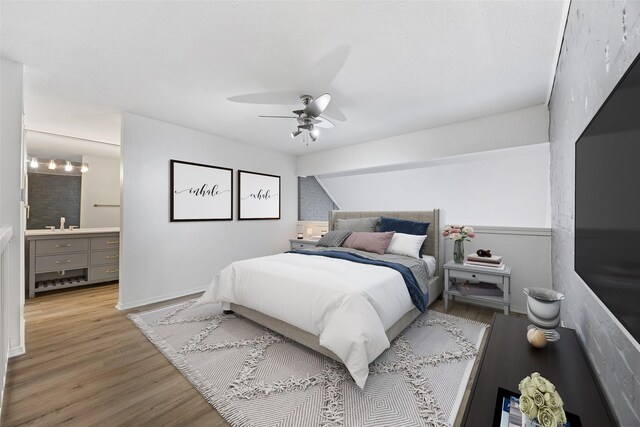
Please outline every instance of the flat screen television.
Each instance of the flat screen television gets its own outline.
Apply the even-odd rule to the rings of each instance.
[[[575,270],[584,281],[635,339],[640,343],[640,54],[629,68],[575,144],[576,156],[575,195]]]

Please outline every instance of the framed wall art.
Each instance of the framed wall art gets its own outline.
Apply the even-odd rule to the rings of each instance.
[[[176,160],[170,160],[170,222],[189,221],[208,221],[233,220],[232,204],[233,184],[233,169]]]
[[[239,220],[280,219],[281,213],[281,200],[280,196],[281,186],[281,176],[238,170],[238,192]]]

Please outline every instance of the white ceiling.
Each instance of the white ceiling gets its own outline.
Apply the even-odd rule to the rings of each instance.
[[[351,2],[308,1],[164,2],[57,2],[1,1],[1,54],[26,65],[25,84],[26,124],[28,128],[118,144],[120,136],[118,112],[127,111],[238,140],[296,154],[353,144],[544,103],[550,89],[563,22],[563,1]],[[318,141],[307,146],[289,137],[296,121],[257,118],[261,115],[286,115],[299,106],[297,96],[306,93],[316,96],[328,91],[333,97],[326,116],[346,115],[347,121],[336,121],[335,129],[323,131]],[[266,100],[285,100],[287,105],[261,105],[232,102],[229,98],[273,92]]]

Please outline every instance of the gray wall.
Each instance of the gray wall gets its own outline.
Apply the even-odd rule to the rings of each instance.
[[[550,105],[552,240],[552,273],[554,286],[567,296],[562,306],[562,318],[567,325],[577,330],[598,374],[620,424],[624,426],[640,426],[640,347],[619,324],[574,271],[574,230],[575,142],[640,50],[640,2],[634,1],[595,2],[572,0]]]
[[[80,226],[81,186],[82,176],[72,176],[37,173],[28,173],[28,184],[30,212],[27,222],[27,229],[42,229],[53,224],[57,229],[60,224],[60,217],[65,217],[65,227],[72,226]]]
[[[298,220],[303,221],[328,221],[328,212],[338,208],[317,181],[315,177],[298,177]]]

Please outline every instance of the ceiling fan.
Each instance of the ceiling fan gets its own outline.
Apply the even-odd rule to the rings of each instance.
[[[331,94],[325,93],[317,98],[307,95],[300,96],[300,100],[304,107],[303,109],[295,110],[291,112],[297,116],[268,116],[264,115],[258,117],[267,118],[284,118],[297,120],[297,129],[291,133],[291,137],[295,138],[304,132],[303,139],[308,145],[308,139],[315,142],[319,134],[318,128],[324,128],[331,129],[334,125],[331,121],[321,115],[328,105],[331,99]]]

